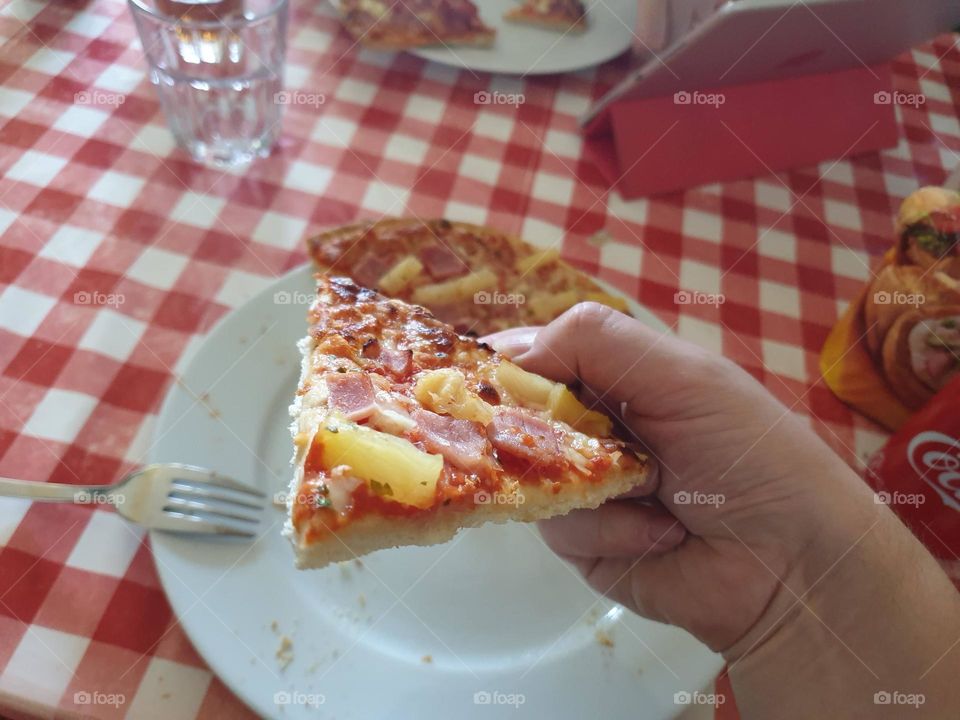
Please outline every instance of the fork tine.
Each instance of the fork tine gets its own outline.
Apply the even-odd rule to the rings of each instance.
[[[178,480],[173,480],[168,493],[182,495],[197,498],[213,500],[254,509],[263,509],[265,501],[250,499],[249,495],[240,493],[232,489],[204,483],[189,483]]]
[[[194,512],[214,516],[234,519],[250,523],[256,523],[260,521],[259,513],[244,513],[231,509],[228,503],[209,503],[176,494],[170,494],[167,498],[164,510],[173,510],[188,513]],[[262,508],[255,508],[261,511]]]
[[[214,534],[244,537],[255,537],[255,531],[244,529],[225,523],[212,521],[202,516],[165,508],[163,512],[157,515],[151,525],[155,529],[179,532],[192,533]]]
[[[174,482],[181,480],[188,483],[205,484],[227,488],[245,494],[261,498],[266,498],[266,494],[259,490],[239,482],[232,478],[206,469],[194,466],[177,464],[171,464],[167,466],[172,472]]]

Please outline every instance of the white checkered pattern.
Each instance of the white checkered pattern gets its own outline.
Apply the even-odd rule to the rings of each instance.
[[[176,148],[152,92],[129,12],[121,0],[60,3],[14,0],[0,9],[0,38],[7,38],[0,65],[0,475],[73,483],[110,481],[144,459],[165,387],[217,319],[305,257],[301,238],[319,228],[392,213],[437,216],[496,225],[542,247],[559,246],[565,258],[633,296],[687,338],[741,362],[785,402],[800,404],[820,432],[852,461],[879,447],[884,435],[840,404],[818,379],[817,355],[825,336],[890,242],[891,219],[901,198],[920,185],[940,183],[960,158],[960,52],[949,34],[896,61],[896,88],[927,95],[923,107],[899,109],[902,141],[892,150],[753,180],[707,186],[660,197],[630,201],[604,188],[586,156],[576,120],[602,91],[624,75],[626,62],[563,78],[517,79],[479,77],[412,58],[354,49],[328,11],[295,4],[288,55],[287,86],[325,94],[321,107],[286,106],[282,141],[272,155],[243,172],[227,173],[198,167]],[[171,614],[139,532],[102,508],[0,501],[0,695],[47,709],[45,714],[180,718],[253,717],[197,657]],[[523,92],[520,107],[476,105],[476,91]],[[78,706],[76,697],[95,689],[124,696],[122,707]],[[721,294],[727,301],[714,306],[676,304],[677,290]],[[80,102],[93,91],[124,96],[119,104]],[[104,616],[144,617],[152,622],[105,622]]]

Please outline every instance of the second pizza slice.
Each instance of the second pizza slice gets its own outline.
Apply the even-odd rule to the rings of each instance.
[[[575,508],[593,507],[646,481],[647,458],[612,435],[612,422],[605,414],[586,408],[567,387],[526,371],[472,338],[462,336],[421,307],[387,298],[348,279],[318,276],[318,296],[309,313],[310,333],[302,343],[303,369],[294,407],[295,474],[290,487],[286,533],[294,545],[298,568],[318,567],[379,549],[401,545],[429,545],[449,540],[460,528],[510,520],[528,521],[563,514]]]
[[[472,0],[339,0],[337,5],[344,25],[358,43],[374,49],[399,50],[436,45],[462,45],[489,47],[494,43],[496,31],[483,23]]]

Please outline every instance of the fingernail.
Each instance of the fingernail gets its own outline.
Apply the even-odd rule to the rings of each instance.
[[[682,542],[686,535],[686,530],[680,522],[673,518],[659,518],[649,524],[648,531],[649,538],[656,546],[665,547],[672,547]]]
[[[500,336],[493,336],[486,340],[496,351],[508,357],[514,358],[524,353],[532,347],[537,331],[536,329],[530,331]]]

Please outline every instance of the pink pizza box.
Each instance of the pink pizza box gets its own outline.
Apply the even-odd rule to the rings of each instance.
[[[710,183],[755,177],[794,167],[807,166],[894,146],[898,140],[889,64],[678,93],[662,97],[615,99],[585,125],[586,151],[609,183],[627,198],[663,193]]]

